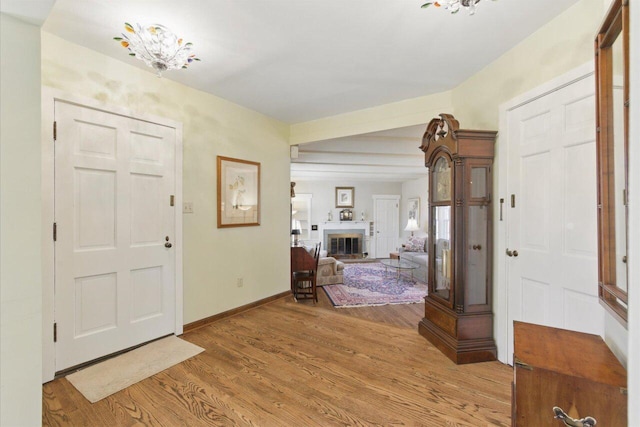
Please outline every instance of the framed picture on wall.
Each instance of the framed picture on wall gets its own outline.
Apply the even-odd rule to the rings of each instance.
[[[420,198],[412,198],[407,200],[408,208],[408,220],[415,219],[418,225],[420,224]]]
[[[336,203],[335,206],[337,208],[354,208],[354,187],[336,187],[335,190]]]
[[[260,225],[260,163],[221,156],[217,156],[217,228],[248,226],[255,226]]]

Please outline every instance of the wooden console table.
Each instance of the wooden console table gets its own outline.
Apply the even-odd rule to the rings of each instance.
[[[558,407],[574,419],[592,417],[597,421],[597,425],[622,427],[627,425],[627,376],[624,368],[599,336],[520,322],[514,322],[514,378],[512,402],[512,426],[564,426],[560,420],[554,420],[554,407]]]

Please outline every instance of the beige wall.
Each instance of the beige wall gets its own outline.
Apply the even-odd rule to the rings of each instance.
[[[432,117],[436,117],[440,112],[453,112],[451,91],[439,93],[405,100],[393,103],[315,120],[291,125],[290,136],[290,141],[292,145],[360,134],[402,127],[428,123]]]
[[[453,103],[456,117],[464,128],[498,130],[499,105],[579,66],[593,60],[593,39],[604,16],[603,7],[603,0],[582,0],[551,21],[492,63],[457,87],[452,92]]]
[[[42,84],[75,95],[93,99],[108,105],[128,108],[132,113],[151,114],[183,122],[183,199],[194,203],[194,213],[183,215],[184,248],[184,322],[189,323],[285,291],[289,288],[289,224],[289,166],[288,127],[277,121],[214,96],[156,76],[152,72],[140,69],[71,43],[47,33],[42,34]],[[261,162],[261,226],[220,229],[216,227],[216,155],[220,155]],[[236,287],[238,277],[243,279],[244,287]]]
[[[41,423],[42,310],[41,265],[40,128],[40,29],[0,13],[0,86],[2,91],[0,113],[0,232],[2,236],[0,254],[0,426],[35,426]]]

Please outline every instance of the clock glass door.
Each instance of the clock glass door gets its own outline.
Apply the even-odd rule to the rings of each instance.
[[[440,157],[435,163],[433,175],[433,202],[451,202],[451,186],[452,180],[450,163],[444,157]]]
[[[488,189],[491,185],[490,164],[482,165],[482,161],[477,161],[466,169],[466,174],[469,178],[469,195],[467,199],[466,226],[467,232],[465,236],[466,240],[465,267],[465,312],[480,311],[488,310],[490,291],[489,250],[492,250],[489,246],[491,202]]]
[[[430,293],[452,304],[452,275],[453,269],[452,260],[452,207],[451,203],[452,197],[452,174],[451,163],[442,155],[434,164],[432,175],[431,230],[431,263],[433,267],[430,273]]]

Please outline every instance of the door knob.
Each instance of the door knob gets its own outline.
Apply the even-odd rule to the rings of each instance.
[[[165,240],[166,241],[164,245],[166,248],[171,248],[172,246],[172,245],[169,241],[169,236],[167,236],[166,235]]]
[[[481,250],[482,246],[481,248],[481,245],[473,245],[472,248],[474,250]]]
[[[517,257],[518,255],[518,251],[516,250],[510,251],[512,250],[506,249],[506,255],[510,257]]]

